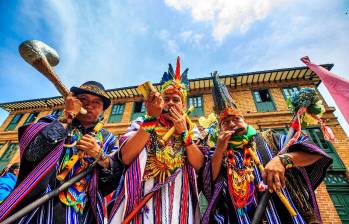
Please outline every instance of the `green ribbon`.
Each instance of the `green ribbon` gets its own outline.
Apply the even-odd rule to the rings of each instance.
[[[246,133],[243,135],[233,135],[230,140],[231,141],[237,142],[237,144],[229,142],[229,146],[232,148],[238,148],[242,146],[243,142],[243,140],[247,140],[245,141],[249,142],[251,138],[257,134],[257,132],[252,126],[248,125],[247,128]]]

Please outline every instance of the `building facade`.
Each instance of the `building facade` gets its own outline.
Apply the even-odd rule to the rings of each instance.
[[[281,133],[286,133],[291,119],[291,114],[288,110],[286,100],[292,93],[303,87],[317,88],[321,81],[318,76],[306,67],[297,67],[281,69],[221,76],[221,81],[226,84],[238,107],[244,115],[247,121],[260,131],[271,128]],[[326,141],[319,126],[308,127],[302,131],[312,140],[333,158],[334,162],[323,182],[316,191],[317,198],[324,223],[349,223],[349,155],[348,151],[349,145],[349,140],[334,114],[334,108],[329,106],[322,98],[326,109],[324,117],[327,121],[327,125],[333,130],[336,139],[333,143]],[[8,165],[19,161],[19,155],[17,135],[17,128],[28,123],[35,122],[38,118],[51,114],[58,114],[62,112],[64,101],[62,97],[46,98],[0,104],[1,108],[11,112],[0,128],[0,171]],[[103,114],[107,121],[105,127],[116,135],[123,134],[131,121],[145,113],[143,99],[136,86],[106,90],[112,101],[112,106]],[[197,123],[199,116],[207,116],[213,112],[213,101],[211,93],[212,81],[210,77],[191,79],[187,103],[193,105],[195,109],[191,116],[192,120]],[[332,64],[321,65],[328,69],[333,68]],[[204,197],[200,205],[205,206]],[[155,88],[160,88],[160,84],[155,84]]]

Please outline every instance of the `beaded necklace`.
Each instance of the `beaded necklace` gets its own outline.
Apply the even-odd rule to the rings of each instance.
[[[235,208],[236,208],[238,214],[242,214],[243,210],[252,202],[254,191],[254,183],[253,166],[254,164],[251,156],[252,142],[252,137],[256,135],[256,131],[252,126],[248,126],[246,134],[241,136],[233,136],[229,142],[226,155],[225,163],[227,168],[228,182],[229,192]],[[240,164],[237,161],[238,154],[243,150],[243,160]]]
[[[91,179],[91,175],[88,175],[83,178],[71,186],[65,191],[60,192],[59,197],[60,201],[64,204],[68,206],[72,206],[76,212],[82,214],[85,206],[87,202],[87,192],[89,184]],[[76,175],[88,167],[95,159],[86,155],[82,155],[84,156],[79,156],[79,160],[76,163],[73,168],[70,172],[70,176]],[[75,146],[66,150],[59,168],[59,171],[62,171],[66,167],[69,162],[70,158],[75,154],[81,153]],[[77,142],[81,139],[83,135],[82,131],[78,128],[73,128],[70,132],[70,143],[75,141]],[[95,137],[97,142],[102,149],[103,147],[103,136],[100,130]]]
[[[155,128],[154,132],[152,132],[149,140],[146,144],[147,154],[147,160],[143,178],[144,182],[149,179],[154,178],[158,179],[160,182],[164,182],[166,178],[172,175],[177,169],[182,167],[185,163],[185,148],[181,139],[181,135],[173,134],[170,138],[165,144],[161,144],[161,139],[164,134],[171,128],[171,124],[164,118],[160,117],[158,124]]]

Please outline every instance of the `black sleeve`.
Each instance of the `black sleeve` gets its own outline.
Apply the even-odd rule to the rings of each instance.
[[[121,177],[123,173],[123,166],[119,166],[114,168],[115,169],[105,169],[98,165],[99,186],[99,190],[100,190],[103,196],[106,196],[115,190],[119,183]]]
[[[30,162],[37,162],[41,160],[46,155],[56,147],[58,143],[64,139],[66,132],[64,128],[61,123],[57,121],[53,121],[53,122],[46,126],[31,143],[28,148],[25,152],[25,159],[29,161]]]
[[[23,157],[21,158],[21,162],[19,175],[17,180],[16,187],[24,180],[49,152],[53,149],[64,139],[65,135],[65,130],[61,124],[57,121],[53,121],[40,131],[29,145],[25,151]],[[56,169],[51,169],[37,184],[27,195],[25,195],[19,204],[14,210],[12,214],[30,203],[37,199],[43,195],[48,185],[52,187],[56,185]],[[19,138],[21,138],[27,126],[22,126],[19,131]]]
[[[109,194],[115,190],[119,183],[120,179],[123,174],[124,170],[124,166],[123,164],[117,155],[118,155],[118,151],[115,152],[108,155],[110,163],[110,168],[108,169],[102,167],[98,165],[99,187],[100,191],[102,192],[103,196],[105,196]],[[114,146],[114,144],[110,144],[108,152],[111,152]]]

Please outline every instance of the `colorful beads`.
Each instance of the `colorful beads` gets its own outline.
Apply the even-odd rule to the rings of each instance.
[[[154,132],[155,129],[158,123],[158,121],[155,117],[151,116],[145,116],[142,125],[141,123],[141,128],[146,132],[150,133]]]
[[[189,146],[193,144],[194,143],[192,139],[187,130],[185,132],[184,130],[181,134],[181,137],[183,142],[185,146]]]

